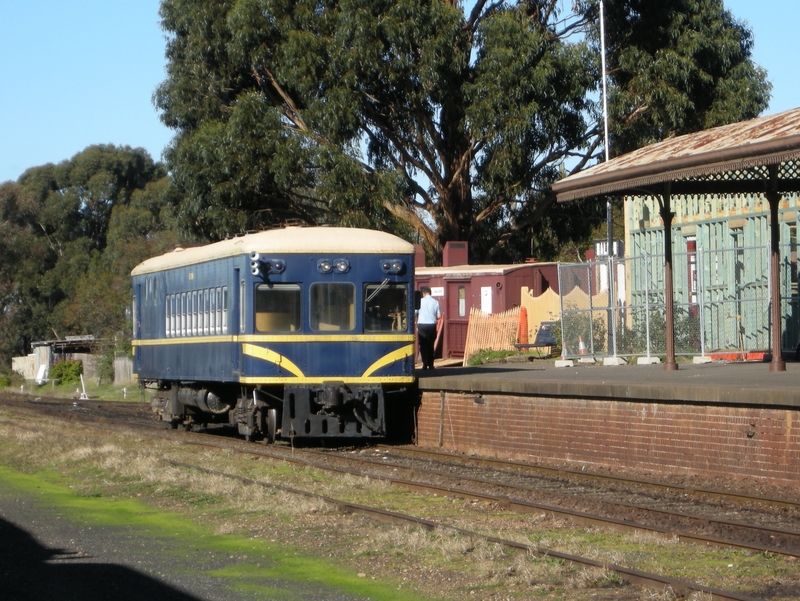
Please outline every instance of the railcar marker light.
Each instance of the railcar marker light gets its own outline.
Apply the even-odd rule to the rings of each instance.
[[[285,269],[285,262],[282,260],[264,260],[257,251],[252,251],[250,254],[250,262],[251,274],[254,276],[258,276],[266,274],[281,274]]]
[[[404,269],[404,264],[402,260],[398,259],[388,259],[381,262],[381,268],[384,273],[391,274],[400,274]]]
[[[258,276],[261,274],[260,263],[260,254],[256,251],[252,251],[249,256],[250,256],[250,262],[251,274],[254,276]]]

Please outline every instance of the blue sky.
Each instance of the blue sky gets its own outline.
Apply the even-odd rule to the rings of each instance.
[[[164,35],[159,26],[159,0],[26,0],[22,2],[0,0],[0,76],[2,83],[0,98],[0,182],[17,179],[26,168],[67,160],[91,144],[110,144],[143,147],[158,161],[173,133],[161,124],[151,100],[155,88],[164,78]],[[800,106],[800,83],[796,76],[792,58],[800,19],[800,3],[795,0],[725,0],[726,7],[737,17],[748,22],[755,35],[754,60],[767,70],[773,86],[773,99],[767,114]]]

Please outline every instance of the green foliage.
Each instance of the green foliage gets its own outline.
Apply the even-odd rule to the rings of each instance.
[[[549,186],[569,169],[579,170],[599,159],[603,143],[599,99],[598,0],[577,1],[569,13],[559,0],[459,3],[443,0],[247,1],[207,3],[184,0],[164,0],[161,5],[162,25],[168,34],[167,77],[154,95],[164,122],[178,133],[166,156],[177,187],[185,195],[180,211],[186,224],[201,236],[216,236],[296,219],[309,223],[328,222],[395,230],[426,243],[428,253],[437,256],[447,240],[469,240],[473,260],[511,261],[532,254],[543,259],[554,258],[565,243],[583,241],[605,215],[600,202],[556,207]],[[656,4],[639,0],[607,0],[613,149],[618,153],[664,137],[755,116],[767,105],[769,87],[764,72],[752,63],[750,32],[734,20],[719,0],[668,0]]]
[[[555,324],[553,334],[559,346],[567,349],[567,353],[571,355],[578,353],[582,341],[588,353],[603,353],[608,347],[608,336],[606,323],[598,310],[593,313],[585,312],[573,312],[577,307],[565,307],[561,320]]]
[[[502,360],[510,356],[514,356],[518,354],[517,352],[508,350],[498,351],[487,349],[482,349],[469,357],[468,365],[473,366],[479,366],[489,362],[498,361]]]
[[[8,367],[0,365],[0,388],[6,388],[10,387],[17,388],[25,383],[24,377],[20,374],[12,370]]]
[[[617,344],[618,352],[625,354],[643,354],[648,350],[647,343],[649,334],[651,353],[662,354],[666,351],[666,317],[663,308],[663,299],[656,295],[652,295],[650,301],[652,307],[649,313],[649,330],[648,326],[648,313],[642,310],[634,312],[631,326],[627,327],[623,324],[617,325]],[[673,313],[674,327],[674,350],[676,354],[697,354],[700,350],[700,336],[701,326],[698,312],[689,311],[684,307],[676,306]]]
[[[175,208],[179,203],[176,187],[172,186],[163,166],[154,162],[144,150],[103,145],[89,147],[68,161],[28,169],[17,182],[8,182],[0,186],[0,308],[0,363],[9,363],[10,357],[28,353],[31,342],[75,335],[91,334],[98,338],[110,338],[129,329],[124,310],[130,299],[130,272],[133,266],[144,259],[172,248],[181,239]]]
[[[721,0],[665,0],[655,3],[644,0],[606,0],[606,44],[609,49],[608,68],[611,81],[609,100],[612,136],[611,149],[614,154],[621,154],[662,139],[754,117],[768,107],[771,87],[764,70],[751,61],[752,33],[728,11]]]
[[[55,363],[51,366],[49,371],[50,379],[59,380],[63,384],[75,383],[80,381],[80,377],[83,373],[83,363],[79,360],[70,360],[66,359]]]

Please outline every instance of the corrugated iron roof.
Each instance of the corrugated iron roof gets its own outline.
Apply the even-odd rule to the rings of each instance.
[[[765,165],[775,164],[800,158],[800,108],[664,140],[597,165],[552,184],[559,202],[643,188],[660,183]]]
[[[517,270],[530,267],[555,264],[553,263],[537,263],[502,264],[496,265],[463,265],[444,267],[439,266],[427,267],[419,267],[414,270],[417,277],[437,277],[460,278],[468,278],[478,276],[502,276]]]

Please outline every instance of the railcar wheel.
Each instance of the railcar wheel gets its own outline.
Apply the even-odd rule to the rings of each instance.
[[[275,408],[270,408],[267,412],[267,420],[266,443],[272,443],[275,441],[277,434],[279,420],[278,417],[278,410]]]

